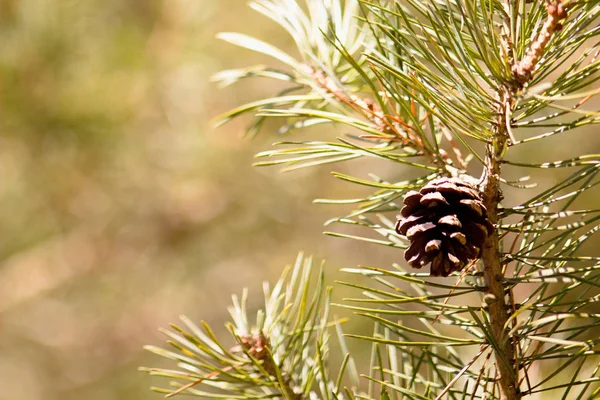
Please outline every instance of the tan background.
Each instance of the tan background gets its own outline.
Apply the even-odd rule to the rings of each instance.
[[[329,259],[329,269],[380,259],[376,254],[388,254],[388,264],[397,253],[374,247],[368,253],[354,242],[322,236],[322,223],[342,210],[310,204],[314,197],[341,197],[351,189],[335,182],[325,169],[281,175],[274,169],[252,169],[253,154],[277,140],[267,127],[263,135],[253,140],[242,138],[247,118],[213,131],[208,120],[236,105],[273,93],[263,79],[220,91],[208,78],[221,69],[269,61],[213,38],[218,31],[241,31],[288,46],[292,41],[240,0],[13,0],[0,3],[0,400],[90,400],[162,398],[146,388],[161,383],[136,370],[138,366],[166,365],[142,349],[143,345],[164,343],[157,328],[178,321],[179,314],[205,320],[222,332],[230,295],[249,285],[256,301],[261,299],[261,281],[276,279],[285,264],[293,262],[299,249]],[[348,166],[336,170],[351,172]]]

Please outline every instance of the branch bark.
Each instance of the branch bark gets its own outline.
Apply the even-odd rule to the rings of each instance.
[[[501,253],[501,246],[497,229],[487,239],[484,245],[482,259],[484,267],[484,277],[487,288],[487,294],[493,296],[494,301],[489,305],[488,310],[492,337],[496,345],[494,349],[497,368],[500,374],[499,383],[503,400],[516,400],[521,397],[519,386],[519,370],[516,360],[513,339],[509,334],[507,323],[510,315],[507,305],[505,288],[503,284],[504,274]],[[502,197],[500,184],[501,166],[504,153],[511,139],[511,130],[510,125],[513,103],[513,92],[512,87],[506,87],[498,95],[497,117],[492,138],[487,145],[485,174],[482,185],[484,204],[487,208],[489,221],[495,225],[499,224],[498,207]]]
[[[499,224],[498,207],[502,197],[500,182],[501,166],[503,155],[510,142],[515,141],[512,137],[511,124],[513,101],[517,92],[533,77],[534,70],[553,34],[563,28],[561,22],[568,17],[567,6],[564,0],[548,0],[546,7],[548,16],[541,30],[531,45],[524,59],[518,62],[513,59],[512,38],[507,36],[502,50],[509,56],[514,82],[507,82],[498,94],[497,118],[494,125],[492,135],[487,147],[485,173],[482,184],[482,191],[490,222],[494,224]],[[485,241],[482,257],[487,293],[496,300],[490,304],[488,309],[492,338],[497,345],[494,349],[497,368],[500,375],[499,382],[503,400],[518,400],[521,396],[519,385],[519,370],[513,338],[509,334],[507,323],[510,315],[507,305],[505,289],[503,283],[504,273],[501,260],[501,251],[499,237],[497,230]]]
[[[512,71],[514,79],[522,86],[531,79],[537,64],[542,56],[547,45],[555,32],[562,30],[562,21],[568,17],[567,6],[566,1],[560,0],[553,0],[548,2],[546,7],[547,13],[547,18],[536,38],[531,45],[525,57],[520,62],[516,63],[512,66]]]
[[[504,275],[501,260],[501,251],[499,237],[496,229],[493,234],[488,237],[484,245],[482,259],[484,267],[484,277],[487,287],[487,293],[496,300],[489,305],[488,313],[491,324],[491,331],[493,339],[498,346],[494,349],[497,367],[500,374],[500,386],[502,393],[502,398],[506,400],[515,400],[520,397],[518,385],[518,367],[515,361],[515,351],[506,324],[509,317],[505,293],[502,279]],[[488,211],[488,217],[491,223],[495,224],[499,223],[498,206],[502,197],[500,185],[500,176],[502,155],[509,139],[509,128],[506,124],[510,121],[509,117],[511,110],[511,93],[507,90],[501,97],[498,113],[498,119],[495,128],[494,136],[487,147],[486,166],[486,174],[483,181],[483,190],[484,204]]]

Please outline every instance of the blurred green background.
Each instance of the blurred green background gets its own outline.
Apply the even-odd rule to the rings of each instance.
[[[230,296],[248,286],[255,302],[262,298],[261,281],[277,279],[284,265],[293,262],[299,249],[328,259],[331,273],[340,266],[385,259],[387,264],[400,255],[382,248],[368,254],[358,243],[322,236],[323,222],[341,211],[311,204],[314,197],[339,197],[353,188],[337,184],[324,169],[280,175],[276,169],[252,169],[253,155],[278,139],[268,132],[251,141],[242,136],[249,119],[237,121],[215,130],[210,127],[210,119],[242,102],[268,95],[273,90],[261,80],[220,90],[208,78],[219,70],[269,61],[214,39],[218,31],[241,31],[291,47],[292,42],[276,26],[248,8],[246,0],[2,0],[0,4],[0,250],[0,400],[137,399],[163,398],[147,388],[164,383],[136,370],[138,366],[167,365],[141,348],[146,344],[162,345],[164,338],[156,329],[178,321],[179,313],[207,321],[219,330],[226,320]],[[346,172],[353,166],[336,168]]]
[[[340,214],[341,210],[310,204],[315,197],[339,198],[369,191],[335,182],[324,168],[279,175],[276,169],[252,169],[253,154],[277,140],[268,130],[252,141],[241,136],[248,119],[236,121],[216,130],[210,127],[210,119],[236,105],[274,92],[262,79],[220,91],[208,78],[219,70],[267,62],[264,58],[214,39],[218,31],[241,31],[289,48],[293,43],[281,30],[247,7],[246,0],[1,0],[0,5],[0,343],[0,400],[60,400],[159,399],[147,387],[164,383],[136,370],[138,366],[169,365],[141,349],[144,344],[161,345],[165,340],[156,328],[178,321],[179,314],[205,320],[222,333],[231,293],[238,293],[247,285],[253,302],[261,301],[261,281],[277,279],[284,265],[293,262],[299,249],[328,259],[330,278],[340,266],[364,264],[388,265],[403,258],[396,250],[321,235],[323,221]],[[334,167],[339,171],[366,177],[358,162]],[[405,171],[384,171],[400,180]]]

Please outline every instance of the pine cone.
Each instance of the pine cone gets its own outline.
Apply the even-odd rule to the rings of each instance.
[[[410,191],[405,196],[401,216],[396,225],[396,231],[408,238],[411,243],[404,256],[409,265],[415,268],[420,268],[431,263],[430,276],[446,276],[453,272],[462,270],[470,261],[480,258],[484,241],[493,231],[493,226],[487,218],[487,211],[483,203],[480,192],[472,186],[457,178],[448,178],[444,177],[431,181],[418,191]]]

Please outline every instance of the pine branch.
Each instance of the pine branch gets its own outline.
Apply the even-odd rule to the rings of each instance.
[[[441,152],[437,154],[427,147],[419,136],[415,132],[415,128],[404,121],[399,115],[393,116],[385,115],[381,107],[368,98],[361,98],[353,94],[348,95],[343,88],[338,87],[335,82],[322,71],[315,70],[313,74],[314,81],[329,93],[333,95],[336,100],[340,102],[348,105],[363,115],[373,123],[379,132],[390,137],[379,135],[369,136],[363,135],[362,138],[370,139],[380,141],[395,141],[400,142],[402,146],[414,149],[420,154],[427,156],[432,164],[438,164],[442,170],[448,170],[450,174],[457,174],[458,170],[450,168],[450,163],[447,154]],[[455,152],[461,166],[465,169],[467,169],[459,149],[455,146],[452,147]],[[382,94],[386,92],[385,87],[382,87]],[[392,99],[386,98],[389,103]],[[413,105],[413,116],[415,114]],[[418,121],[422,124],[424,121]]]
[[[562,29],[561,21],[568,17],[568,5],[566,1],[562,0],[549,0],[546,7],[547,13],[547,18],[537,37],[531,45],[524,59],[513,65],[511,70],[516,81],[521,85],[531,80],[536,66],[540,58],[544,55],[544,51],[554,33]],[[505,52],[513,55],[512,48]]]
[[[170,351],[152,346],[146,348],[158,355],[177,362],[180,370],[169,370],[157,368],[141,368],[150,374],[189,382],[184,385],[177,381],[170,383],[177,389],[155,389],[169,397],[184,393],[203,397],[218,398],[256,399],[277,397],[289,400],[301,400],[311,398],[318,393],[321,398],[327,399],[334,383],[347,376],[354,387],[358,385],[354,362],[349,354],[345,354],[346,360],[335,381],[330,370],[325,370],[321,367],[328,361],[329,328],[336,327],[341,348],[347,350],[339,325],[340,321],[329,318],[329,299],[332,289],[324,287],[323,270],[319,272],[317,282],[311,279],[312,259],[304,257],[300,254],[293,268],[286,268],[279,282],[271,290],[265,283],[265,307],[257,312],[256,321],[251,326],[246,309],[247,292],[240,299],[233,295],[233,306],[230,310],[233,321],[228,328],[237,345],[229,348],[216,337],[210,327],[203,321],[201,329],[188,319],[182,316],[186,329],[173,325],[175,332],[163,331],[170,339],[169,343],[177,351]],[[339,396],[344,388],[337,384],[334,395]],[[208,387],[210,391],[199,391],[198,386]]]
[[[548,16],[538,36],[534,41],[524,59],[513,64],[511,70],[517,85],[507,84],[497,92],[498,98],[497,120],[494,127],[494,135],[487,147],[485,174],[482,184],[482,191],[490,222],[497,225],[499,223],[498,210],[502,195],[500,181],[502,160],[509,144],[515,142],[511,129],[511,125],[514,102],[517,92],[524,84],[532,79],[535,67],[555,31],[562,29],[561,20],[567,18],[566,6],[561,0],[549,1],[546,8]],[[509,335],[508,324],[511,311],[507,305],[504,282],[505,274],[503,269],[499,235],[497,230],[488,237],[484,247],[482,258],[484,269],[483,271],[488,293],[492,299],[488,309],[492,333],[495,344],[496,361],[500,376],[500,383],[503,399],[516,400],[521,397],[519,378],[519,366],[517,361],[515,347],[518,339]],[[514,63],[513,54],[512,40],[504,41],[504,51]],[[508,25],[513,26],[509,17]],[[507,8],[511,9],[510,3]]]
[[[305,0],[305,8],[296,0],[255,0],[252,6],[288,31],[298,46],[298,56],[243,35],[225,34],[222,39],[281,61],[284,68],[252,67],[218,74],[217,78],[225,85],[254,76],[291,84],[276,96],[251,102],[222,115],[222,122],[251,111],[259,117],[249,130],[255,132],[268,117],[284,121],[276,133],[285,134],[310,126],[335,123],[348,130],[340,138],[281,142],[276,149],[261,152],[256,166],[279,165],[286,171],[368,158],[387,162],[394,174],[401,166],[422,171],[417,178],[399,181],[379,174],[361,176],[333,173],[334,177],[369,191],[357,198],[316,201],[354,208],[327,222],[369,233],[325,232],[330,235],[403,250],[410,268],[429,268],[429,272],[413,272],[395,264],[391,270],[368,266],[344,270],[362,277],[361,282],[341,283],[363,294],[338,304],[373,324],[373,333],[347,335],[373,346],[366,392],[341,387],[349,356],[334,380],[325,362],[328,346],[324,317],[316,324],[319,301],[307,302],[305,278],[299,295],[285,296],[285,307],[271,295],[264,308],[270,330],[237,332],[248,323],[243,306],[236,304],[234,335],[243,354],[229,352],[215,339],[196,334],[171,337],[180,350],[195,342],[204,353],[194,361],[185,355],[155,351],[180,362],[186,371],[160,371],[162,375],[192,381],[185,389],[189,393],[208,395],[193,388],[198,376],[239,400],[270,397],[313,399],[316,395],[312,385],[317,380],[321,399],[482,399],[515,400],[533,393],[563,391],[563,398],[595,398],[600,368],[586,368],[600,353],[600,341],[586,332],[600,325],[600,317],[591,306],[599,301],[600,257],[581,254],[581,249],[600,228],[600,210],[576,204],[584,194],[600,186],[600,156],[591,153],[549,162],[540,151],[521,161],[508,156],[514,148],[600,122],[599,112],[587,109],[600,91],[589,88],[600,80],[599,3],[595,1],[423,0]],[[511,180],[506,177],[508,169],[575,169],[562,182],[542,188],[522,204],[504,204],[501,191],[507,186],[528,190],[527,177]],[[524,300],[515,298],[521,284],[535,284]],[[549,372],[536,379],[530,373],[534,367]],[[483,171],[480,181],[466,174],[479,168]],[[451,276],[457,279],[451,284],[434,276]],[[461,352],[463,347],[472,350],[470,358]],[[563,366],[571,375],[562,380]],[[542,130],[527,137],[530,128]]]
[[[507,325],[509,318],[509,311],[506,301],[505,288],[503,284],[504,272],[501,258],[500,237],[496,229],[487,239],[484,245],[482,257],[484,278],[487,286],[486,292],[490,295],[492,300],[488,309],[492,334],[495,344],[494,349],[496,357],[496,363],[500,373],[500,383],[504,400],[515,400],[520,397],[518,380],[519,372],[515,352],[513,340],[508,334]],[[502,198],[500,182],[502,157],[509,140],[509,128],[512,99],[511,94],[508,90],[503,93],[499,93],[500,98],[497,123],[495,127],[494,137],[487,148],[486,171],[482,184],[484,203],[488,211],[488,217],[491,223],[497,225],[500,221],[498,213],[499,204]]]

